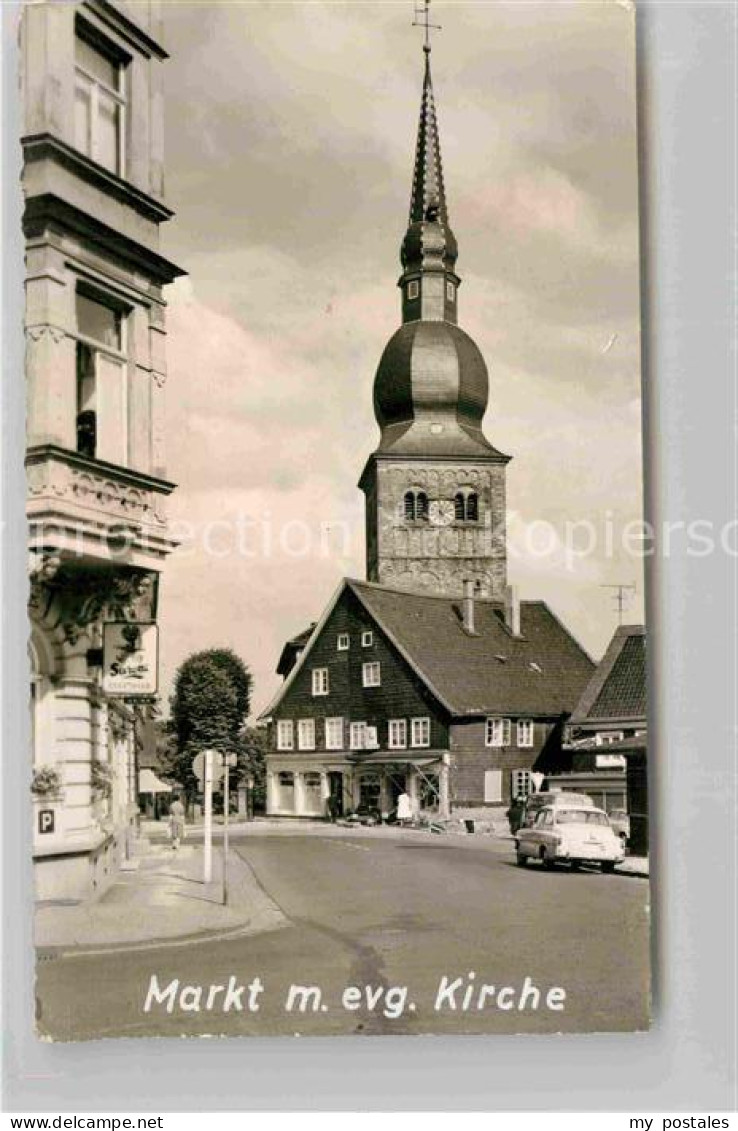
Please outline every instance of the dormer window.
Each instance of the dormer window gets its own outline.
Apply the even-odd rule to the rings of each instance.
[[[446,294],[448,302],[453,302],[455,299],[455,286],[451,281],[447,281],[446,286]]]
[[[420,289],[419,280],[413,280],[408,283],[407,294],[408,300],[414,300],[419,297]]]

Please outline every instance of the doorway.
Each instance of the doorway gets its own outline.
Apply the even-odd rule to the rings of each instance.
[[[332,771],[328,773],[329,796],[331,800],[332,811],[336,814],[334,815],[339,818],[344,816],[344,803],[343,774],[339,771]]]

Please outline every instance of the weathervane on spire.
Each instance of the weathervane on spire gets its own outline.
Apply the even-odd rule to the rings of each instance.
[[[417,2],[415,8],[413,26],[423,27],[425,31],[425,41],[423,49],[428,55],[431,50],[431,46],[430,33],[431,29],[442,30],[441,25],[437,25],[430,22],[430,4],[431,0],[424,0],[423,7],[418,7]]]

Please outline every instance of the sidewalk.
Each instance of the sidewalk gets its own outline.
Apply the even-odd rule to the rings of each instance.
[[[649,857],[645,856],[627,856],[622,864],[618,865],[616,869],[616,873],[627,874],[648,878],[650,876],[649,861]]]
[[[254,933],[278,928],[285,923],[284,916],[257,883],[248,865],[233,850],[229,854],[229,901],[227,907],[222,904],[222,849],[216,844],[213,853],[213,878],[210,884],[203,884],[203,850],[201,845],[185,844],[176,853],[166,844],[149,844],[144,837],[139,843],[138,868],[118,873],[111,886],[99,899],[76,905],[40,904],[36,907],[34,937],[37,948],[69,948],[89,949],[153,945],[170,940],[237,932]]]

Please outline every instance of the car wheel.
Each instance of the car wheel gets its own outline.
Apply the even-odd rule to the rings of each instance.
[[[615,862],[610,861],[608,862],[602,862],[601,867],[603,873],[613,873],[615,868]]]
[[[517,850],[516,857],[516,862],[519,867],[527,867],[527,855]]]
[[[541,848],[540,857],[544,868],[551,871],[554,867],[554,862],[550,856],[545,848]]]

